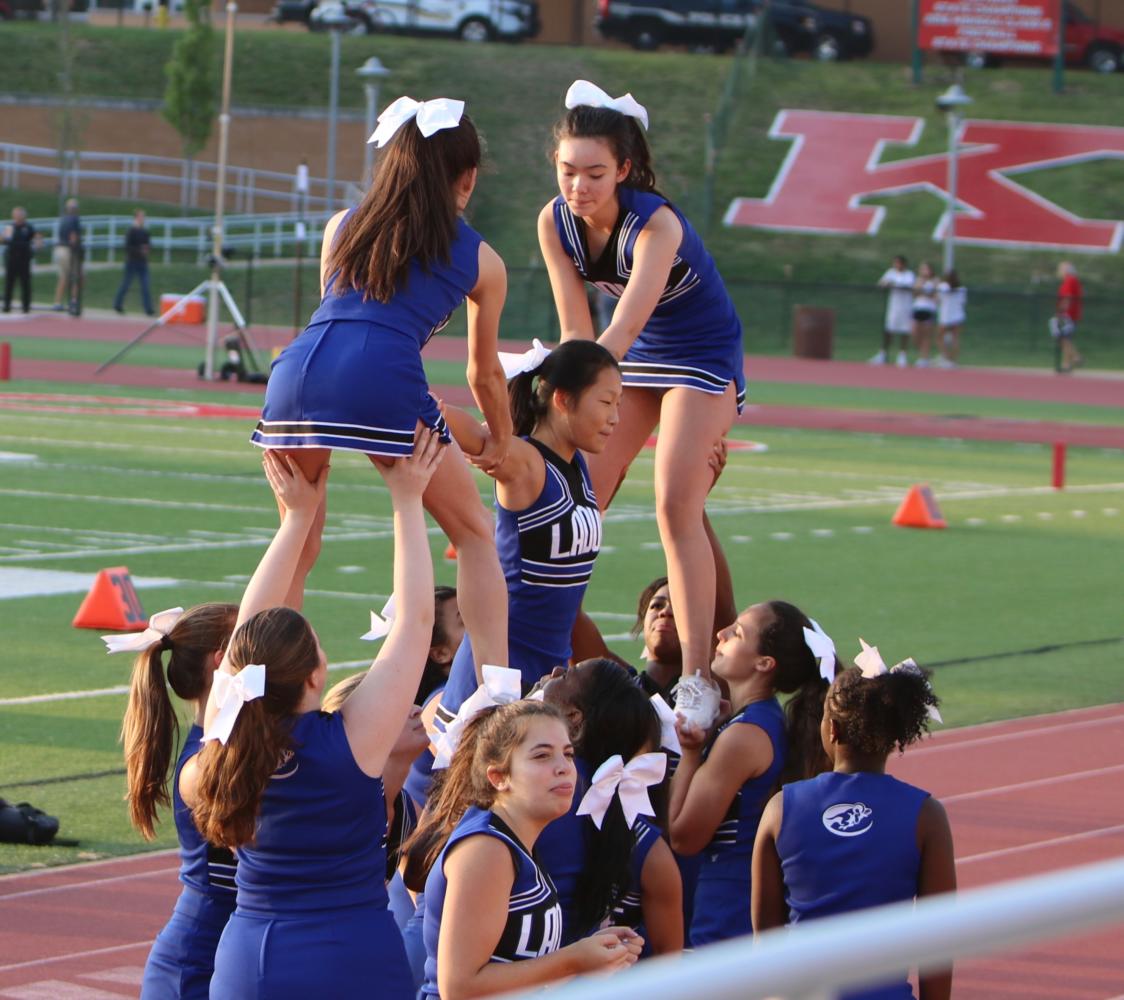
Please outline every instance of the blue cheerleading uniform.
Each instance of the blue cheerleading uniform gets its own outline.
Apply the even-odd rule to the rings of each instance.
[[[489,961],[507,963],[544,956],[560,949],[562,933],[562,914],[551,878],[503,820],[490,811],[470,806],[452,833],[427,878],[425,889],[424,939],[426,949],[425,980],[420,997],[439,998],[437,959],[442,917],[447,885],[444,869],[445,858],[455,845],[472,836],[491,836],[503,842],[510,852],[515,870],[515,876],[509,898],[506,923]]]
[[[916,839],[920,810],[930,793],[884,774],[830,772],[784,786],[782,822],[776,845],[781,864],[791,924],[912,899],[917,895],[921,858]],[[904,972],[896,979],[874,988],[848,992],[839,1000],[912,1000],[914,995]]]
[[[156,938],[145,965],[141,991],[142,1000],[206,1000],[219,938],[235,906],[235,858],[229,850],[209,845],[201,836],[179,791],[179,778],[184,764],[202,748],[202,728],[194,724],[189,731],[175,768],[172,781],[174,816],[181,856],[179,879],[184,884],[170,920]]]
[[[400,933],[388,909],[384,836],[388,823],[382,780],[364,775],[351,752],[341,714],[317,712],[301,713],[293,722],[291,746],[263,795],[254,842],[238,848],[237,905],[218,944],[210,1000],[307,1000],[308,996],[378,996],[382,1000],[413,1000],[414,989]]]
[[[511,511],[496,502],[495,542],[509,593],[509,665],[520,670],[524,685],[532,685],[556,666],[567,666],[571,652],[571,633],[601,545],[602,530],[601,517],[584,456],[578,451],[570,463],[533,437],[525,438],[544,458],[546,473],[540,496],[525,510]],[[451,667],[438,716],[447,722],[477,687],[472,647],[466,633]]]
[[[731,803],[725,818],[704,850],[695,890],[690,942],[694,947],[751,933],[750,908],[750,872],[752,852],[758,826],[765,806],[776,789],[787,755],[784,711],[777,699],[773,697],[748,704],[719,728],[716,738],[731,725],[750,724],[760,727],[769,737],[773,752],[772,762],[764,772],[744,783]],[[713,741],[704,752],[704,761],[713,746]]]
[[[425,806],[432,783],[432,771],[434,760],[434,755],[428,744],[412,762],[411,767],[403,787],[419,810]],[[441,697],[445,687],[444,682],[430,692],[422,706],[423,710],[436,698]]]
[[[435,261],[428,270],[415,260],[410,263],[406,284],[386,303],[364,298],[363,293],[352,288],[337,296],[334,289],[336,274],[329,279],[323,300],[303,332],[273,362],[261,418],[250,439],[255,445],[278,449],[321,448],[347,450],[391,457],[408,456],[412,451],[417,421],[439,431],[444,442],[450,440],[436,401],[431,397],[420,354],[428,339],[443,328],[477,282],[480,236],[459,218],[448,262]],[[350,223],[350,215],[341,222],[340,231]]]
[[[741,323],[717,268],[695,230],[675,206],[658,194],[619,185],[617,192],[620,209],[617,222],[603,251],[595,261],[589,252],[584,221],[575,216],[561,195],[553,203],[554,224],[562,246],[582,278],[614,298],[620,298],[633,271],[636,239],[657,209],[666,206],[674,212],[683,229],[683,237],[657,305],[620,364],[624,386],[655,388],[686,387],[721,395],[732,381],[735,386],[739,413],[745,401]]]
[[[643,913],[642,878],[643,869],[651,849],[662,835],[658,827],[648,819],[638,816],[632,830],[634,845],[630,859],[628,881],[612,907],[605,922],[606,926],[627,926],[646,938]],[[641,957],[652,955],[650,944],[646,939]]]

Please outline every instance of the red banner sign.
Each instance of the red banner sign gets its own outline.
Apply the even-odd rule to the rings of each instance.
[[[918,44],[922,50],[999,53],[1015,56],[1050,56],[1057,53],[1061,0],[920,0]]]

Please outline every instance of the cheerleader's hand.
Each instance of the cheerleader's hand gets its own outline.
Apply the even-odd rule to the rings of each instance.
[[[490,475],[494,474],[506,459],[510,443],[509,439],[498,440],[488,431],[481,451],[473,456],[467,456],[473,465]]]
[[[387,484],[393,501],[420,499],[444,455],[445,450],[436,431],[420,425],[416,430],[413,453],[409,456],[389,461],[379,461],[375,463]]]
[[[268,450],[263,453],[263,469],[278,502],[287,513],[306,512],[312,517],[324,503],[326,484],[330,466],[324,465],[315,483],[308,480],[292,456],[276,450]]]
[[[676,730],[682,750],[686,752],[699,752],[705,744],[707,734],[707,730],[685,719],[680,715],[676,716]]]
[[[609,973],[619,971],[636,963],[643,945],[643,939],[628,927],[609,927],[601,930],[568,946],[565,950],[570,951],[577,971],[581,973]]]
[[[713,474],[711,489],[716,484],[726,466],[728,458],[728,441],[723,437],[715,444],[708,458],[708,465]]]

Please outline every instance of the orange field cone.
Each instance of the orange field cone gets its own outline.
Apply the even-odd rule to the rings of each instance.
[[[444,553],[444,559],[450,561],[457,561],[457,551],[454,545],[451,542],[447,547]]]
[[[127,567],[122,566],[100,570],[91,588],[72,621],[72,627],[105,630],[140,631],[147,627],[147,619],[132,583]]]
[[[929,486],[925,484],[919,484],[911,487],[892,519],[893,525],[918,528],[946,528],[947,524]]]

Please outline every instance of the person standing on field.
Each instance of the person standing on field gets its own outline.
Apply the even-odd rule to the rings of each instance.
[[[124,298],[134,278],[139,279],[144,310],[148,316],[156,315],[152,305],[149,283],[148,263],[151,240],[149,232],[145,226],[146,217],[143,210],[136,209],[133,224],[127,232],[125,242],[126,255],[124,277],[114,299],[114,309],[119,313],[124,314]]]
[[[1069,262],[1061,262],[1058,267],[1058,275],[1060,283],[1057,295],[1056,315],[1051,323],[1051,332],[1059,342],[1061,354],[1059,371],[1068,372],[1084,364],[1084,358],[1078,351],[1073,340],[1082,315],[1083,288],[1073,264]]]
[[[909,269],[906,257],[899,255],[893,258],[892,266],[878,280],[878,287],[888,289],[881,349],[870,359],[870,364],[879,365],[888,363],[893,337],[898,339],[898,351],[895,363],[898,368],[908,367],[907,347],[912,331],[912,310],[916,275]]]

